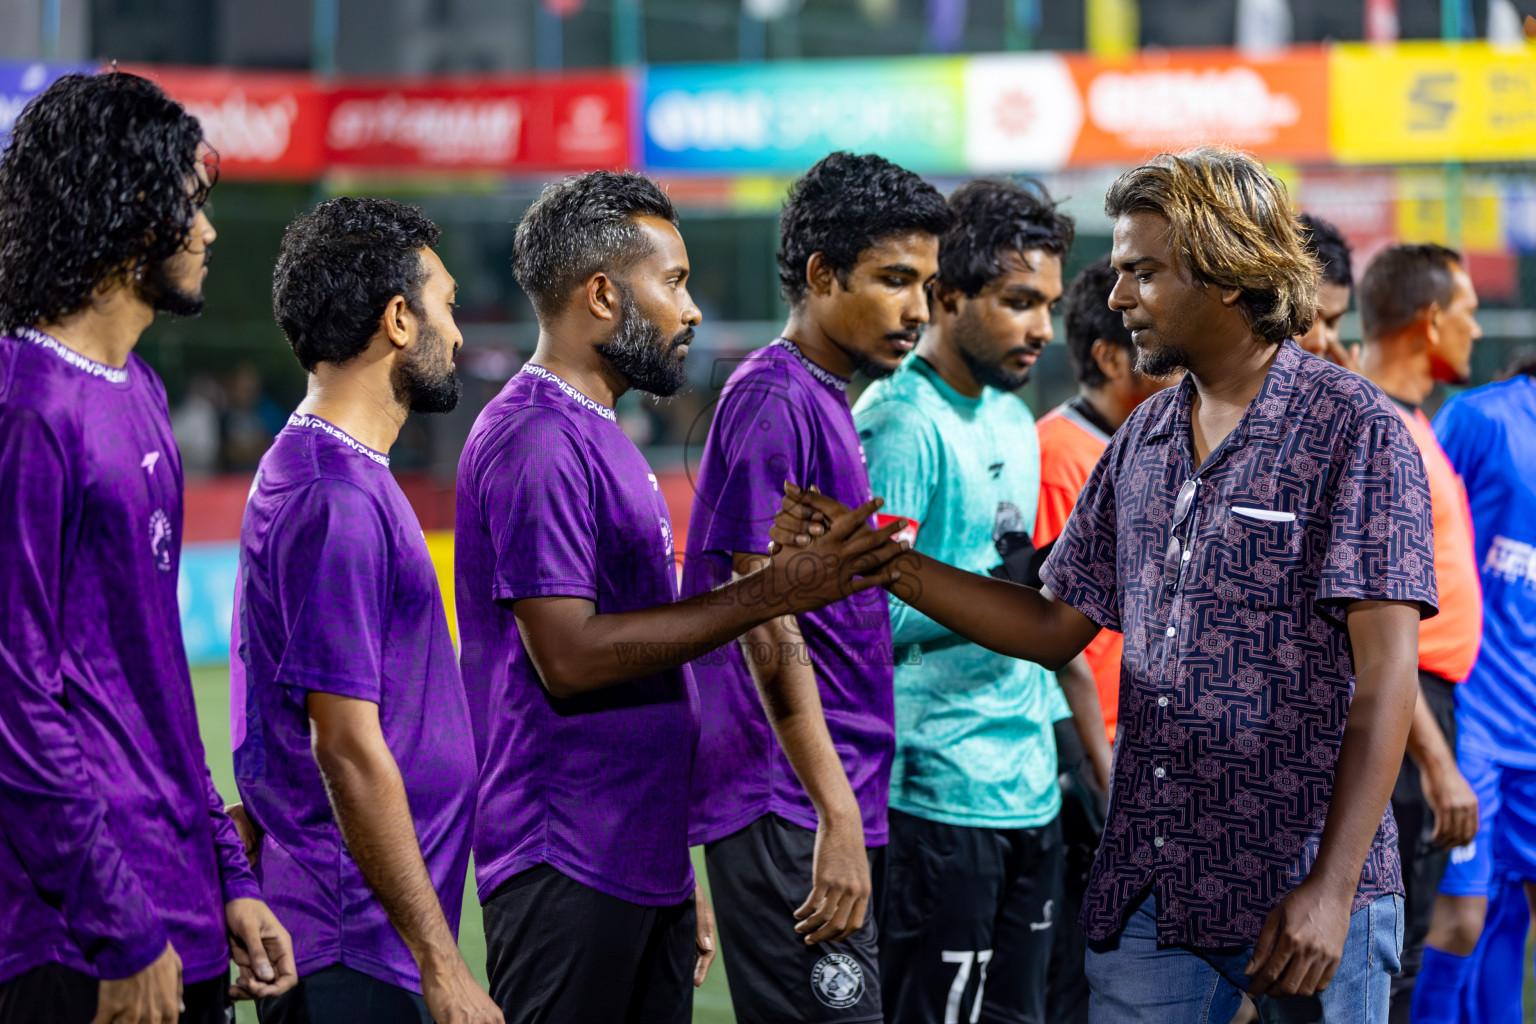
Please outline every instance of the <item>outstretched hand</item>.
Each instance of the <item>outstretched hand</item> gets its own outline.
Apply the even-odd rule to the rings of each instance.
[[[879,497],[851,510],[837,501],[812,490],[805,491],[786,481],[784,506],[769,532],[772,542],[770,565],[786,587],[790,615],[810,612],[867,589],[891,584],[900,578],[900,572],[889,563],[908,550],[908,545],[893,538],[906,524],[900,518],[878,530],[869,527],[869,519],[884,502]]]

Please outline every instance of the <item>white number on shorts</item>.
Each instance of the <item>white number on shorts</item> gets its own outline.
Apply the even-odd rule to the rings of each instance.
[[[957,973],[947,999],[944,1018],[945,1024],[960,1024],[960,1004],[970,977],[973,963],[979,964],[981,968],[977,991],[969,1017],[970,1024],[978,1021],[982,1004],[988,966],[994,952],[989,949],[977,951],[941,951],[942,962],[958,964]]]

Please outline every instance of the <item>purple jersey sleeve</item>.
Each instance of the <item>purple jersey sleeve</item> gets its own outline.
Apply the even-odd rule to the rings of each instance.
[[[1416,601],[1424,618],[1436,615],[1438,599],[1434,569],[1432,511],[1423,459],[1402,421],[1396,416],[1372,416],[1339,440],[1342,457],[1335,457],[1335,472],[1323,510],[1328,522],[1328,545],[1317,595],[1319,612],[1343,626],[1337,605],[1356,600]]]
[[[379,703],[381,686],[383,638],[377,633],[385,617],[391,562],[384,522],[373,499],[353,483],[324,477],[286,505],[280,529],[275,532],[274,573],[284,581],[285,606],[281,609],[288,637],[275,677],[283,685]]]
[[[534,597],[563,596],[598,600],[595,568],[597,541],[593,488],[587,469],[592,458],[576,428],[560,410],[530,406],[507,419],[505,439],[480,468],[480,485],[476,491],[495,555],[491,599],[507,602]]]
[[[0,566],[0,706],[0,814],[5,838],[47,899],[60,905],[73,935],[102,978],[122,978],[142,970],[161,955],[168,941],[165,927],[106,827],[107,805],[83,763],[79,740],[70,718],[61,667],[63,625],[58,618],[63,572],[60,555],[66,533],[79,527],[73,520],[71,467],[54,432],[31,410],[14,410],[0,417],[0,518],[12,549]]]
[[[223,899],[224,903],[241,898],[262,899],[261,889],[249,865],[248,858],[235,826],[224,810],[224,802],[205,767],[205,787],[210,815]]]
[[[1043,580],[1055,595],[1103,628],[1121,631],[1117,568],[1117,541],[1116,470],[1127,432],[1122,430],[1095,466],[1062,532],[1055,542],[1041,573]]]
[[[812,481],[810,428],[798,403],[788,392],[789,384],[781,377],[766,373],[741,379],[722,396],[711,432],[720,441],[723,476],[716,489],[716,504],[707,520],[701,551],[767,554],[768,532],[782,504],[785,480],[807,487]]]

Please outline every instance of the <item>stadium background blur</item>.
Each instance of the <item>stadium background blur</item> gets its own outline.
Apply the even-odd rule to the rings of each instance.
[[[736,358],[773,338],[786,315],[774,270],[778,207],[789,180],[831,149],[878,152],[926,176],[945,191],[974,174],[1036,174],[1078,221],[1069,275],[1110,247],[1101,195],[1117,172],[1162,149],[1219,141],[1254,151],[1288,182],[1299,207],[1335,221],[1354,244],[1356,275],[1374,251],[1393,242],[1435,241],[1463,250],[1483,305],[1473,384],[1487,383],[1536,337],[1536,50],[1520,32],[1533,0],[263,0],[5,0],[0,5],[0,138],[30,97],[60,74],[110,63],[153,77],[199,116],[222,164],[210,211],[219,235],[200,319],[156,322],[137,349],[164,378],[188,475],[181,589],[183,620],[209,759],[222,794],[234,799],[228,740],[228,630],[239,520],[254,465],[303,392],[304,378],[270,315],[270,271],[284,225],[320,200],[345,193],[387,196],[417,203],[444,228],[440,255],[458,280],[465,401],[449,416],[411,418],[390,455],[446,580],[451,573],[452,484],[459,451],[475,416],[534,348],[533,312],[509,272],[513,224],[547,180],[594,167],[633,167],[659,178],[677,201],[694,273],[689,286],[705,317],[690,358],[691,392],[663,402],[626,394],[618,413],[661,477],[683,551],[690,483],[715,396]],[[1076,390],[1059,330],[1020,395],[1039,416]],[[733,1019],[719,964],[695,1006],[699,1022]],[[478,907],[468,898],[462,938],[469,964],[484,969]],[[1353,312],[1344,322],[1345,341],[1359,340]]]

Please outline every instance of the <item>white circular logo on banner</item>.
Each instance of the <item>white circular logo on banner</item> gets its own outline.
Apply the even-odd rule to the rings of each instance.
[[[833,953],[825,956],[817,962],[811,973],[811,987],[818,1000],[829,1007],[846,1008],[859,1002],[863,995],[865,986],[863,969],[856,960],[843,954]]]

